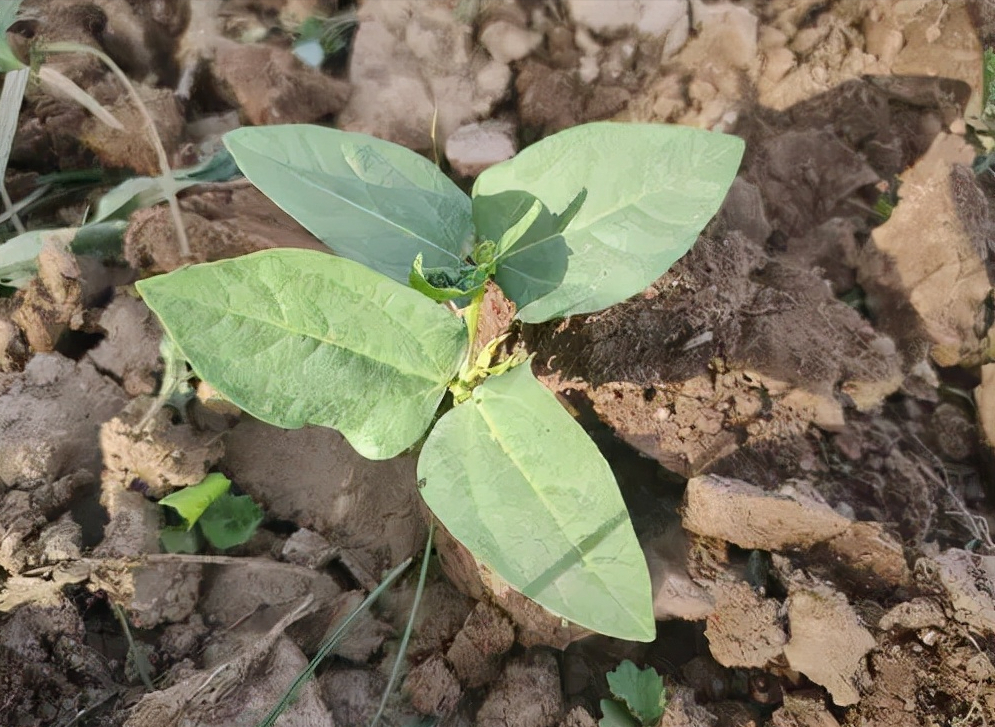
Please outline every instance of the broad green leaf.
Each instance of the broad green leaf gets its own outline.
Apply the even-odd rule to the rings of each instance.
[[[263,193],[337,253],[407,284],[411,263],[420,252],[426,268],[457,268],[468,255],[474,238],[469,198],[430,161],[403,147],[370,136],[311,125],[244,127],[225,134],[224,141],[243,173]]]
[[[603,716],[598,723],[599,727],[640,727],[639,721],[634,718],[625,707],[615,701],[600,699],[600,705]]]
[[[512,159],[489,168],[478,177],[473,190],[474,198],[521,190],[536,196],[550,209],[564,209],[583,187],[587,189],[587,197],[563,234],[572,255],[561,285],[518,310],[518,317],[529,323],[600,310],[633,296],[659,277],[687,252],[721,204],[740,164],[744,146],[741,138],[680,126],[599,122],[570,128],[532,145]]]
[[[490,378],[473,390],[471,398],[443,415],[430,434],[419,457],[418,474],[422,497],[444,526],[476,557],[516,589],[555,614],[600,633],[631,640],[650,641],[656,636],[648,569],[611,470],[590,438],[531,372],[527,364]]]
[[[354,262],[317,251],[278,248],[234,259],[194,266],[139,282],[137,288],[198,376],[239,407],[259,419],[287,429],[312,424],[337,428],[361,455],[373,459],[391,458],[415,443],[428,427],[450,380],[455,377],[469,344],[465,326],[459,319],[418,292]]]
[[[236,496],[226,493],[208,507],[198,522],[205,538],[214,548],[225,549],[245,543],[251,538],[264,517],[262,509],[248,496]]]
[[[608,672],[606,676],[610,688],[615,697],[626,704],[630,712],[642,725],[651,726],[658,723],[664,712],[667,701],[662,677],[651,667],[640,669],[631,661],[625,659],[614,671]]]
[[[194,526],[209,506],[226,493],[230,487],[231,483],[222,473],[210,473],[200,483],[177,490],[159,500],[159,505],[173,508],[183,520],[188,530]]]

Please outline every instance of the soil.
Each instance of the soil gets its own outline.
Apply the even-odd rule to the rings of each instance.
[[[540,378],[591,433],[615,471],[652,572],[657,639],[646,645],[607,639],[561,621],[486,573],[442,530],[401,675],[380,723],[547,727],[596,725],[607,674],[626,658],[662,673],[670,700],[660,726],[988,725],[995,722],[995,485],[995,187],[977,128],[982,96],[982,51],[995,45],[995,4],[988,0],[478,0],[167,0],[26,0],[6,39],[25,59],[33,42],[73,41],[102,50],[120,64],[148,108],[172,166],[189,167],[212,156],[223,133],[242,124],[319,123],[381,136],[437,159],[460,183],[547,134],[594,119],[676,123],[738,134],[747,154],[729,197],[690,253],[643,293],[604,312],[516,330]],[[158,390],[167,378],[157,322],[134,292],[133,281],[183,264],[170,210],[162,203],[131,212],[119,256],[71,255],[66,232],[49,233],[31,282],[0,297],[0,726],[258,725],[330,634],[393,567],[422,552],[428,532],[411,453],[385,462],[367,462],[332,430],[281,431],[240,414],[204,387],[156,412]],[[88,186],[61,184],[17,214],[28,230],[76,227],[117,179],[161,173],[142,115],[116,78],[92,55],[58,54],[45,61],[101,102],[125,127],[115,131],[42,84],[29,84],[3,181],[16,203],[60,171],[97,179]],[[361,617],[280,718],[279,725],[367,725],[378,711],[416,592],[411,569]],[[178,199],[194,262],[224,259],[275,246],[325,248],[243,179],[187,186]],[[220,471],[265,509],[265,521],[250,541],[227,552],[161,553],[158,497]],[[345,48],[314,70],[292,53],[293,32],[303,18],[354,12]],[[512,306],[492,287],[480,325],[485,342],[512,321]],[[2,240],[17,233],[5,217]]]

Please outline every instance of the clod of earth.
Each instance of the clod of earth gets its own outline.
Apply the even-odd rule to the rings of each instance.
[[[814,682],[823,686],[828,690],[835,704],[845,706],[856,704],[860,698],[860,690],[869,681],[864,656],[876,646],[876,639],[861,623],[859,618],[843,595],[824,585],[791,585],[787,602],[788,619],[791,637],[782,650],[791,668],[801,672]]]

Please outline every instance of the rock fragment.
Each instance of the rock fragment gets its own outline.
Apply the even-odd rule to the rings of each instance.
[[[498,676],[501,658],[514,644],[514,628],[509,618],[498,609],[484,602],[479,602],[469,616],[446,653],[446,657],[451,664],[461,684],[468,688],[476,688],[491,682]]]
[[[689,480],[685,496],[683,523],[685,528],[697,534],[721,539],[744,548],[768,550],[780,550],[792,548],[804,548],[840,535],[850,526],[850,521],[837,513],[826,503],[787,484],[778,492],[768,492],[740,480],[712,475],[703,475]]]
[[[933,558],[920,560],[916,569],[932,574],[946,592],[953,618],[980,633],[995,635],[995,556],[982,556],[963,550],[952,548]]]
[[[942,607],[934,598],[920,597],[896,605],[882,616],[878,623],[878,627],[883,630],[900,629],[916,631],[930,627],[943,627],[947,621]]]
[[[787,638],[779,619],[780,604],[776,600],[761,598],[750,585],[744,582],[717,582],[711,590],[715,603],[715,610],[708,616],[705,636],[709,643],[709,651],[718,663],[727,667],[762,668],[781,654]]]
[[[463,125],[446,140],[445,153],[447,158],[457,173],[467,177],[475,177],[489,167],[513,157],[517,151],[514,125],[508,122],[490,120],[482,122]]]
[[[859,618],[844,596],[825,585],[800,585],[791,587],[787,603],[788,616],[791,639],[782,650],[791,668],[804,674],[810,679],[828,690],[835,704],[845,706],[856,704],[860,698],[860,685],[866,674],[865,655],[877,645],[874,637],[861,623]]]
[[[678,48],[687,39],[689,32],[689,8],[686,0],[568,0],[567,6],[574,22],[584,26],[597,34],[611,35],[630,28],[641,34],[660,36],[668,36],[672,34],[677,38],[682,38],[681,42],[674,41]]]
[[[560,719],[563,709],[563,701],[559,670],[556,660],[550,652],[540,649],[534,649],[508,663],[501,677],[491,689],[477,713],[475,724],[479,727],[504,727],[509,724],[518,727],[553,727]]]
[[[773,727],[839,727],[839,723],[826,707],[822,695],[801,694],[786,694],[783,706],[776,710],[771,718]]]
[[[969,166],[975,152],[961,137],[940,133],[924,156],[901,176],[900,200],[887,222],[875,228],[859,262],[858,281],[867,293],[867,301],[882,330],[894,336],[901,347],[914,346],[925,336],[932,359],[941,367],[978,362],[984,348],[987,329],[982,312],[991,286],[986,268],[987,244],[995,225],[989,218],[985,196],[975,182]],[[910,240],[920,241],[910,246]]]
[[[49,483],[82,468],[94,474],[101,468],[98,440],[100,425],[118,413],[125,403],[124,394],[114,382],[98,373],[92,364],[85,361],[77,363],[59,354],[37,354],[28,363],[25,369],[0,396],[0,489],[35,480]]]
[[[425,661],[410,670],[404,684],[404,690],[408,695],[412,704],[420,713],[440,717],[448,716],[455,710],[462,694],[459,682],[442,655],[434,654]]]
[[[497,19],[485,25],[479,36],[479,40],[495,60],[502,63],[509,63],[520,60],[528,55],[541,45],[543,38],[541,34],[504,19]]]
[[[353,93],[338,119],[341,128],[365,133],[421,151],[432,149],[433,117],[437,139],[443,143],[461,125],[489,116],[496,104],[506,96],[511,79],[511,71],[506,63],[473,51],[473,27],[457,15],[447,0],[366,0],[358,10],[359,26],[354,37],[349,72]]]

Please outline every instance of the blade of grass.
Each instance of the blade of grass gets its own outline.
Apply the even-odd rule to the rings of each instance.
[[[302,686],[313,677],[318,666],[339,643],[345,635],[355,619],[369,608],[392,582],[404,572],[413,560],[408,558],[388,573],[384,578],[357,608],[348,615],[319,649],[304,671],[297,677],[271,711],[256,727],[273,727],[280,716],[288,707]]]
[[[19,113],[30,73],[30,69],[24,68],[15,71],[11,71],[5,74],[3,89],[0,95],[0,191],[5,211],[10,214],[14,227],[18,234],[23,234],[26,230],[13,208],[13,203],[9,196],[4,183],[7,164],[16,131]]]
[[[435,523],[434,519],[430,522],[429,531],[414,598],[405,631],[402,637],[390,676],[377,712],[371,722],[369,727],[376,727],[384,712],[389,698],[396,684],[405,655],[424,590],[432,547],[435,528]]]
[[[144,685],[149,692],[156,691],[151,678],[151,666],[144,652],[138,648],[132,636],[126,615],[124,609],[119,605],[115,603],[113,607],[114,612],[122,628],[129,646],[129,651],[132,656],[134,663]]]
[[[96,56],[107,66],[126,89],[145,122],[149,138],[157,156],[162,175],[161,186],[169,204],[178,239],[181,258],[190,258],[190,248],[176,195],[177,187],[167,155],[148,109],[128,77],[112,59],[101,51],[83,44],[68,42],[54,42],[42,45],[38,50],[44,53],[66,53],[81,52]]]
[[[116,130],[121,131],[126,127],[98,101],[74,82],[60,72],[48,66],[43,65],[38,71],[38,80],[48,92],[55,96],[60,96],[75,101],[103,123]]]

